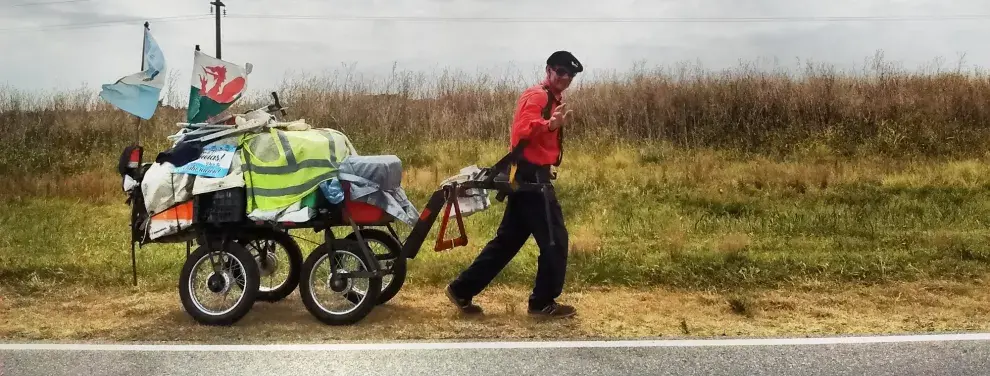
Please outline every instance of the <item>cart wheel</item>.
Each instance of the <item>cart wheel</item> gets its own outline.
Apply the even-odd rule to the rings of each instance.
[[[307,310],[320,321],[329,325],[351,325],[363,319],[376,305],[381,289],[382,278],[371,276],[340,276],[331,274],[331,259],[333,258],[337,273],[370,273],[369,267],[375,260],[364,252],[356,248],[356,243],[345,240],[337,240],[332,243],[338,246],[331,257],[330,245],[324,243],[317,247],[306,259],[302,268],[302,280],[300,286],[300,295]]]
[[[369,249],[373,252],[380,265],[383,270],[392,269],[391,273],[384,275],[382,281],[382,292],[378,299],[378,304],[383,304],[387,302],[397,295],[403,285],[406,278],[407,270],[407,260],[400,256],[401,250],[401,246],[391,235],[384,231],[376,229],[365,228],[360,230],[360,234],[368,245]],[[351,233],[344,238],[356,241],[358,240],[355,233]]]
[[[197,322],[207,325],[230,325],[238,321],[246,315],[256,300],[259,283],[259,274],[254,259],[247,250],[234,242],[228,242],[225,250],[211,250],[205,245],[199,247],[188,256],[180,273],[179,288],[180,299],[184,308]]]
[[[271,229],[263,229],[246,232],[238,239],[238,243],[245,247],[251,254],[259,267],[260,283],[257,301],[276,302],[282,300],[293,292],[298,285],[300,277],[300,270],[303,260],[302,253],[299,246],[288,233]]]

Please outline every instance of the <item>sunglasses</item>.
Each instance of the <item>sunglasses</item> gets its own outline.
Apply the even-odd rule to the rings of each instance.
[[[573,73],[572,71],[565,67],[556,67],[552,69],[557,75],[575,77],[577,73]]]

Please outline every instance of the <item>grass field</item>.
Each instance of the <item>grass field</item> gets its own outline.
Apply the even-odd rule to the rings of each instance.
[[[831,160],[810,156],[791,161],[737,158],[713,151],[684,151],[663,148],[637,149],[632,147],[594,148],[603,158],[594,158],[591,150],[574,144],[557,183],[570,234],[571,254],[568,278],[572,286],[587,285],[663,286],[702,289],[730,289],[783,286],[796,282],[836,282],[869,283],[947,278],[961,280],[983,276],[990,268],[986,218],[990,218],[990,199],[985,192],[990,180],[990,167],[980,159],[921,162],[884,159]],[[24,283],[34,280],[119,286],[129,281],[127,210],[120,195],[110,195],[100,200],[62,197],[54,199],[9,198],[0,216],[3,263],[0,278],[7,283]],[[454,276],[493,235],[504,204],[497,203],[489,210],[466,219],[470,246],[437,254],[426,248],[411,265],[411,283],[440,285]],[[433,167],[408,167],[404,184],[413,202],[421,206],[444,178],[470,162],[492,163],[502,150],[497,144],[426,147],[435,153],[455,156]],[[173,283],[184,256],[184,246],[150,245],[141,250],[139,260],[148,283],[160,286]],[[526,284],[532,280],[538,251],[532,238],[519,258],[509,266],[499,281]],[[119,192],[119,178],[108,172],[89,177],[109,192]],[[296,230],[294,234],[318,240],[313,231]],[[396,227],[403,234],[409,228],[401,224]],[[436,238],[429,237],[424,249]]]
[[[595,313],[572,327],[515,327],[505,315],[493,320],[508,333],[519,336],[676,334],[681,324],[672,317],[692,317],[703,329],[681,333],[718,335],[719,324],[735,335],[750,333],[973,329],[988,310],[984,281],[990,271],[987,219],[990,215],[990,148],[988,81],[982,73],[899,72],[879,61],[864,75],[854,76],[811,65],[803,78],[743,68],[725,73],[690,70],[642,71],[576,87],[571,100],[578,116],[569,131],[558,188],[570,234],[570,260],[564,301],[570,295],[592,311],[615,302],[630,315]],[[185,251],[182,245],[149,245],[138,252],[141,287],[131,289],[127,215],[114,167],[119,152],[133,137],[133,121],[83,92],[33,97],[0,90],[0,169],[0,279],[0,313],[23,319],[0,322],[0,332],[13,337],[121,338],[169,336],[165,323],[179,319],[143,305],[147,303],[182,317],[174,289]],[[339,128],[350,136],[361,154],[396,154],[404,161],[404,187],[419,209],[443,179],[472,164],[489,165],[504,153],[514,96],[521,87],[506,79],[441,77],[433,81],[397,76],[398,95],[374,95],[368,87],[321,77],[288,84],[280,91],[292,114],[316,126]],[[438,254],[428,249],[436,234],[428,238],[420,257],[410,263],[409,293],[395,304],[413,311],[393,311],[397,325],[378,318],[369,323],[383,337],[409,322],[399,336],[467,336],[478,328],[470,324],[428,335],[447,316],[428,304],[442,302],[437,289],[456,275],[494,233],[503,205],[497,202],[490,210],[466,219],[470,246]],[[538,251],[532,239],[497,280],[492,302],[500,313],[524,299],[535,273]],[[53,310],[60,290],[82,301],[106,302],[78,308],[81,316],[94,318],[65,329],[31,329]],[[163,147],[185,110],[165,108],[141,129],[150,160]],[[160,328],[136,327],[116,333],[114,324],[95,322],[117,303],[128,305],[145,324],[163,320]],[[278,317],[306,314],[297,299],[275,309]],[[662,324],[649,324],[652,311],[670,305]],[[265,336],[250,327],[232,336]],[[294,234],[316,240],[312,233],[297,230]],[[299,335],[309,330],[302,326],[289,330]],[[261,98],[241,105],[255,108]]]

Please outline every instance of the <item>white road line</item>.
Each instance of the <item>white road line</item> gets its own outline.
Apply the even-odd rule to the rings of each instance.
[[[763,346],[823,345],[922,342],[971,341],[990,341],[990,333],[965,333],[961,334],[870,336],[799,338],[718,339],[696,340],[644,340],[558,341],[472,342],[407,342],[385,343],[317,344],[226,345],[172,344],[98,344],[76,343],[26,343],[20,344],[0,343],[0,351],[20,351],[43,350],[66,351],[126,351],[139,352],[143,351],[204,352],[273,351],[357,351],[380,350],[447,350],[470,349],[522,349],[545,348],[607,348],[692,347]]]

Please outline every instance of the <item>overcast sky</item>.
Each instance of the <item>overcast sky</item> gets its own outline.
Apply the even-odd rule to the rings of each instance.
[[[325,17],[413,16],[417,17],[600,18],[832,17],[990,15],[990,0],[691,0],[616,0],[610,4],[600,0],[226,0],[228,17],[223,18],[223,59],[241,64],[251,62],[254,66],[248,89],[265,91],[293,71],[316,73],[343,69],[345,64],[362,73],[387,73],[395,62],[401,70],[432,71],[446,68],[529,74],[555,49],[572,50],[592,74],[606,70],[626,70],[638,61],[651,65],[692,61],[713,69],[735,65],[740,60],[779,58],[780,64],[793,66],[796,58],[858,67],[878,50],[884,50],[886,58],[913,67],[941,56],[951,68],[964,52],[968,66],[990,66],[987,39],[990,35],[990,19],[964,20],[745,22],[483,22],[450,21],[340,20]],[[205,53],[214,54],[214,24],[208,0],[0,0],[0,84],[27,90],[97,87],[140,69],[141,20],[150,19],[152,33],[164,51],[169,70],[177,70],[182,92],[187,91],[194,44],[200,44]],[[322,19],[235,18],[247,15],[326,16]],[[153,18],[198,15],[203,19],[157,20]],[[132,23],[109,23],[134,18]],[[89,27],[59,27],[55,25],[81,25]]]

